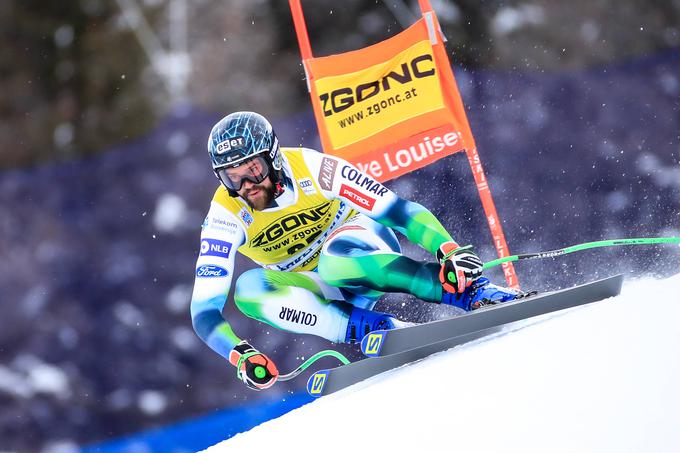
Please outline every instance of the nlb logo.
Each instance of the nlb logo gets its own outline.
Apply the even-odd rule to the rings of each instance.
[[[328,370],[325,370],[314,373],[309,379],[307,385],[307,390],[310,395],[317,397],[322,395],[325,386],[327,381],[328,375],[329,374]]]
[[[365,343],[363,346],[364,354],[368,356],[375,356],[379,355],[381,347],[383,342],[384,334],[382,333],[371,333],[363,340]]]
[[[228,242],[215,239],[206,238],[201,241],[200,256],[215,256],[225,258],[229,257],[232,244]]]

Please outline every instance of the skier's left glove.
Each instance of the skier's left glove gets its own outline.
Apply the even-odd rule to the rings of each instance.
[[[256,390],[261,390],[271,387],[277,380],[279,373],[273,361],[250,345],[246,341],[242,341],[232,349],[229,356],[229,360],[237,369],[237,377],[245,383],[250,388]]]
[[[477,279],[482,275],[483,269],[483,264],[479,257],[471,250],[471,245],[461,247],[453,241],[442,243],[437,252],[437,258],[441,266],[439,276],[440,281],[444,289],[451,293],[461,293]]]

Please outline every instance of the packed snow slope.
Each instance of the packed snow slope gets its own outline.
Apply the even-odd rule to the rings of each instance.
[[[505,332],[437,354],[421,361],[381,375],[323,398],[208,449],[207,452],[300,451],[409,451],[494,452],[657,452],[680,453],[680,278],[680,274],[665,280],[644,279],[625,283],[621,296],[548,316]]]

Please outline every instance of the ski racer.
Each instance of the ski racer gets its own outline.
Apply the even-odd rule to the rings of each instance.
[[[193,326],[199,337],[236,367],[238,377],[251,388],[264,389],[274,384],[279,374],[274,362],[238,336],[222,315],[231,283],[237,250],[262,267],[243,272],[235,283],[234,301],[239,310],[247,316],[288,332],[320,336],[334,342],[355,343],[372,330],[398,328],[408,324],[391,315],[372,310],[376,301],[385,292],[409,293],[424,301],[452,305],[470,311],[484,305],[516,299],[518,292],[493,285],[482,275],[482,262],[469,247],[460,247],[431,212],[419,204],[403,199],[343,159],[303,148],[281,148],[270,123],[261,115],[251,112],[236,112],[225,117],[214,126],[208,139],[208,151],[214,172],[220,182],[202,227],[200,254],[197,260],[191,310]],[[403,255],[394,229],[436,256],[437,262],[419,262]]]

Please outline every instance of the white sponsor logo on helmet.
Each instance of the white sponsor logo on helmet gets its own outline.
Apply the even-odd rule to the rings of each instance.
[[[242,137],[236,137],[234,138],[228,139],[217,144],[216,148],[216,154],[221,155],[229,151],[233,148],[238,148],[243,147],[245,143],[245,139]]]
[[[278,150],[278,139],[275,137],[274,136],[274,141],[269,152],[269,157],[272,159],[274,159]]]

